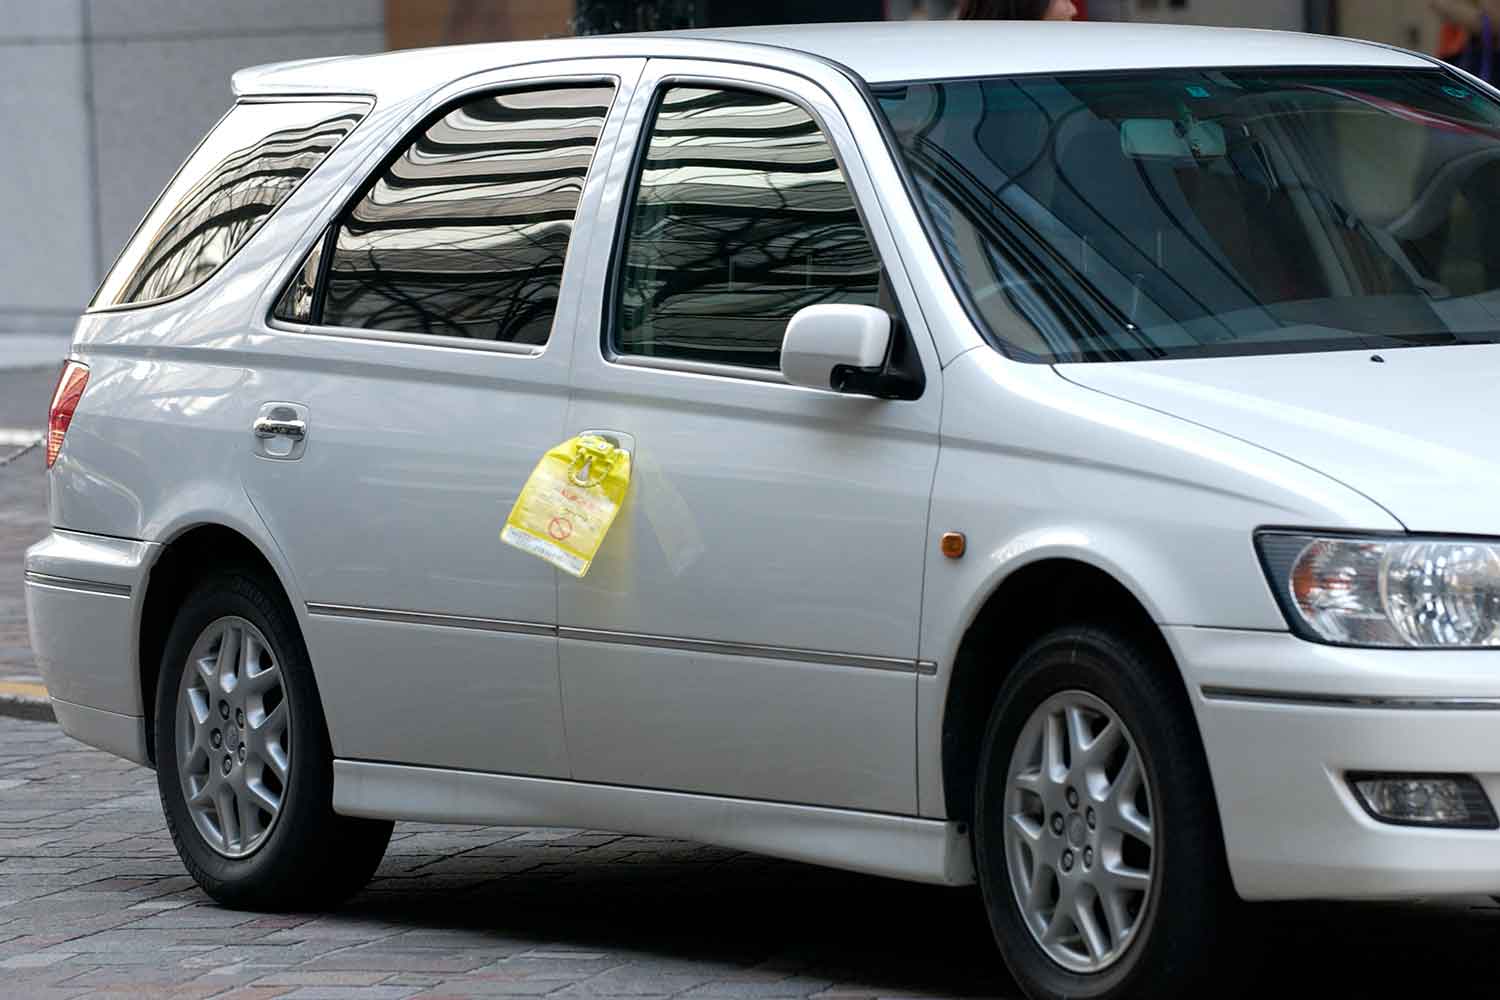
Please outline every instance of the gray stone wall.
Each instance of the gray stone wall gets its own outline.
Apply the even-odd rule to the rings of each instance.
[[[0,0],[0,299],[0,332],[41,333],[68,330],[139,220],[179,164],[232,102],[228,76],[240,67],[266,62],[381,50],[385,47],[383,0]]]

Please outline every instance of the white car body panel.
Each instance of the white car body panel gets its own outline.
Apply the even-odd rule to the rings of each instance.
[[[612,361],[601,351],[604,297],[596,293],[581,300],[568,431],[621,431],[635,441],[633,497],[614,528],[610,544],[630,557],[601,561],[584,580],[560,579],[559,612],[561,627],[801,650],[801,659],[762,660],[753,652],[644,655],[613,643],[564,635],[560,653],[574,772],[579,779],[761,798],[776,787],[782,800],[892,812],[913,812],[916,798],[911,742],[925,521],[942,407],[937,361],[923,330],[916,336],[930,380],[922,400],[892,403],[801,389],[752,371],[738,377]],[[856,192],[871,190],[839,108],[821,90],[780,72],[689,61],[654,60],[629,118],[636,129],[661,81],[750,84],[798,99],[821,121]],[[606,288],[612,246],[595,239],[585,289]],[[611,193],[623,190],[635,156],[623,146],[611,166]],[[817,653],[890,660],[876,665],[822,666]],[[878,248],[891,261],[894,241],[879,216],[868,220]],[[908,315],[921,318],[909,285],[896,275]],[[683,744],[696,747],[692,755],[671,752]],[[618,205],[605,205],[601,214],[614,218]],[[849,587],[850,579],[880,584]]]
[[[1491,434],[1473,434],[1472,421],[1500,399],[1500,346],[1472,345],[1421,349],[1171,361],[1147,365],[1113,364],[1059,366],[1060,373],[1076,383],[1256,443],[1359,489],[1365,489],[1409,531],[1476,534],[1500,534],[1500,442]],[[1372,469],[1380,469],[1378,485],[1370,486]],[[1319,522],[1293,521],[1283,523],[1322,526]]]
[[[1046,559],[1071,559],[1102,569],[1129,590],[1158,624],[1213,623],[1216,627],[1285,631],[1285,620],[1265,582],[1252,541],[1254,529],[1272,523],[1399,531],[1399,523],[1377,505],[1329,478],[1270,452],[1187,421],[1098,397],[1063,379],[1049,366],[1014,364],[991,350],[969,352],[945,371],[944,447],[934,488],[927,562],[921,658],[938,664],[938,677],[921,685],[918,717],[923,815],[946,815],[940,750],[948,684],[961,642],[987,599],[1013,572]],[[968,555],[957,562],[937,551],[936,538],[948,530],[966,533]]]
[[[358,94],[374,101],[367,116],[220,271],[178,300],[84,315],[73,348],[92,374],[51,480],[52,535],[29,552],[27,598],[35,649],[67,732],[136,761],[149,760],[138,635],[152,568],[188,530],[216,524],[245,538],[277,575],[307,639],[336,753],[335,803],[349,814],[425,820],[586,825],[682,837],[944,885],[970,880],[967,839],[944,786],[943,726],[960,645],[988,598],[1016,572],[1044,560],[1069,559],[1108,573],[1148,611],[1174,654],[1205,741],[1236,886],[1247,899],[1500,892],[1500,841],[1492,832],[1405,830],[1375,823],[1351,800],[1343,770],[1420,768],[1471,773],[1500,797],[1500,653],[1339,650],[1292,637],[1255,555],[1253,531],[1271,525],[1366,531],[1495,532],[1496,455],[1470,433],[1459,446],[1445,432],[1493,406],[1497,347],[1391,351],[1380,366],[1363,353],[1050,368],[1011,361],[990,348],[959,304],[861,85],[968,75],[1215,66],[1427,68],[1426,58],[1371,44],[1300,35],[1132,25],[933,25],[807,26],[477,46],[258,67],[235,74],[236,93],[255,98]],[[786,95],[813,111],[833,142],[921,359],[926,389],[917,401],[875,401],[792,387],[774,377],[611,359],[602,348],[608,278],[634,152],[654,86],[667,76],[732,81]],[[311,241],[414,125],[450,98],[502,83],[606,75],[620,83],[580,205],[551,339],[543,350],[266,321]],[[631,495],[595,568],[578,582],[497,543],[498,531],[527,471],[547,447],[585,429],[613,432],[637,452]],[[256,456],[251,421],[274,400],[306,406],[309,437],[298,461]],[[938,554],[945,531],[968,536],[963,560]]]
[[[348,330],[261,324],[265,343],[255,402],[294,401],[310,410],[306,453],[294,462],[243,454],[244,488],[287,556],[314,615],[307,637],[323,690],[350,692],[346,698],[324,697],[334,752],[342,757],[483,770],[501,758],[515,774],[569,776],[557,666],[557,573],[546,564],[498,542],[499,528],[539,456],[563,437],[574,315],[562,301],[546,346],[494,345],[475,350],[471,341],[426,337],[352,338]],[[611,149],[644,60],[569,60],[475,75],[430,95],[409,110],[403,135],[434,110],[464,96],[519,82],[612,82],[617,94],[599,139],[600,149]],[[584,186],[578,216],[588,218],[600,197],[604,172],[595,169]],[[583,254],[572,252],[561,279],[564,288],[582,281]],[[270,286],[259,315],[271,311],[280,283]]]
[[[399,98],[430,87],[435,79],[449,81],[497,67],[574,57],[654,56],[719,59],[727,62],[782,68],[816,59],[843,64],[869,84],[969,76],[1222,66],[1326,66],[1424,68],[1431,63],[1419,55],[1359,40],[1290,32],[1116,23],[1009,22],[977,28],[971,22],[933,22],[800,24],[722,29],[694,29],[650,34],[535,41],[410,50],[357,57],[307,60],[253,67],[233,74],[236,94],[370,92]]]

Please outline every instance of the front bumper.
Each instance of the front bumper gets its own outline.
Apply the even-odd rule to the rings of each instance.
[[[1308,643],[1289,634],[1171,627],[1165,631],[1187,682],[1202,733],[1217,796],[1231,871],[1239,893],[1248,900],[1384,898],[1500,894],[1500,831],[1445,830],[1392,826],[1373,819],[1361,807],[1345,779],[1350,770],[1472,774],[1500,807],[1500,651],[1351,650]]]
[[[141,764],[148,760],[138,658],[139,617],[154,544],[56,529],[25,553],[25,589],[30,641],[61,728],[72,737]]]

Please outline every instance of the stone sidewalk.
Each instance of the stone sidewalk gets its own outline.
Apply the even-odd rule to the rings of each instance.
[[[0,992],[9,997],[429,998],[510,995],[580,1000],[674,998],[741,1000],[812,997],[828,1000],[893,997],[1017,997],[992,949],[977,892],[910,885],[771,860],[682,842],[574,831],[401,825],[372,886],[335,914],[261,915],[219,909],[186,878],[163,828],[151,772],[82,747],[48,724],[0,718]],[[1500,977],[1500,909],[1478,900],[1467,906],[1261,907],[1252,912],[1269,937],[1255,960],[1225,969],[1225,982],[1253,984],[1252,996],[1336,997],[1493,996]]]

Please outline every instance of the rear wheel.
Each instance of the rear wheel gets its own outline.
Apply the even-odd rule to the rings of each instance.
[[[155,732],[158,784],[168,827],[183,862],[200,886],[218,901],[230,907],[269,910],[315,908],[334,904],[363,886],[380,862],[392,829],[392,823],[336,816],[332,809],[332,753],[308,659],[292,613],[271,586],[251,572],[234,570],[206,578],[192,591],[177,614],[166,643],[157,692]]]
[[[1004,959],[1023,990],[1032,998],[1195,997],[1209,976],[1234,909],[1209,777],[1189,707],[1149,648],[1122,635],[1095,628],[1064,628],[1045,637],[1026,651],[998,695],[982,751],[976,801],[976,860],[991,923]]]

